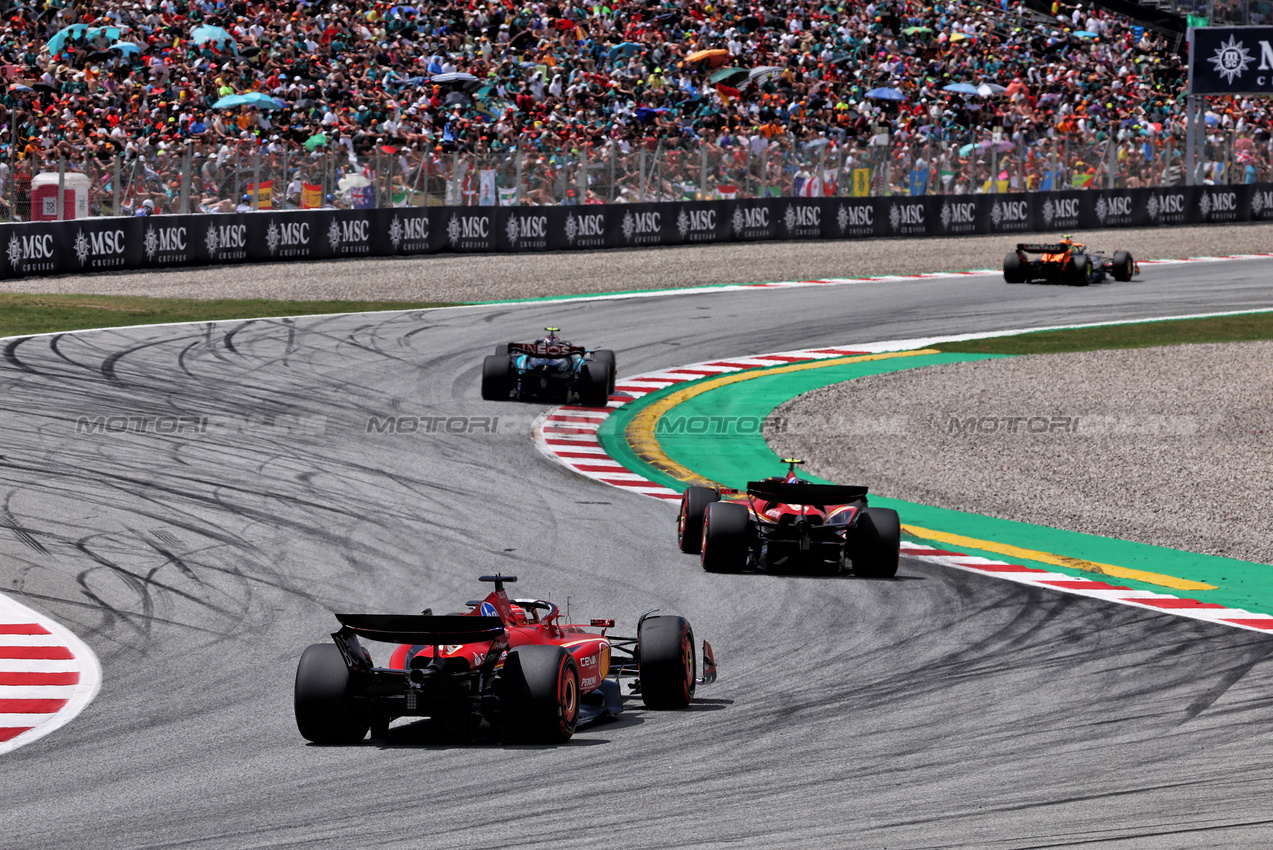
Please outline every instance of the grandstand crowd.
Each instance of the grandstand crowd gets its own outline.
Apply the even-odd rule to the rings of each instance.
[[[62,158],[107,180],[110,160],[145,163],[129,202],[172,210],[187,152],[194,168],[194,205],[206,208],[238,202],[243,178],[225,192],[227,164],[265,155],[286,184],[310,178],[320,157],[366,164],[372,156],[400,157],[399,180],[409,183],[412,166],[444,172],[459,154],[481,158],[515,150],[550,168],[561,153],[587,151],[600,162],[613,150],[630,161],[634,151],[709,150],[714,164],[779,151],[817,151],[847,168],[865,163],[871,146],[885,149],[900,173],[931,166],[934,192],[944,190],[933,150],[952,151],[943,175],[979,173],[958,190],[975,191],[1004,174],[1012,189],[1039,188],[1046,161],[1065,158],[1066,181],[1103,172],[1113,143],[1122,186],[1171,180],[1172,154],[1183,142],[1185,65],[1175,45],[1126,18],[1077,3],[1038,13],[1015,1],[991,5],[965,0],[432,0],[414,5],[363,0],[252,2],[245,0],[47,0],[11,10],[0,33],[0,66],[8,86],[0,102],[0,158],[18,178]],[[1213,103],[1206,122],[1233,147],[1225,155],[1228,168],[1264,169],[1270,116],[1263,102]],[[268,95],[255,105],[214,106],[229,95]],[[586,184],[580,200],[610,200],[625,187],[611,187],[606,198]]]

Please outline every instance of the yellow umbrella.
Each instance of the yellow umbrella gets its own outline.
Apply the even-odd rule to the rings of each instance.
[[[723,49],[709,49],[695,52],[686,57],[685,62],[693,64],[706,61],[709,67],[717,67],[726,64],[730,59],[730,55],[728,51]]]

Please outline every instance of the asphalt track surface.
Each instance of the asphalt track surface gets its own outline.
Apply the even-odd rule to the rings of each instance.
[[[0,847],[60,847],[937,846],[1214,846],[1267,842],[1273,834],[1273,672],[1269,637],[1038,590],[905,559],[895,581],[709,575],[675,549],[672,507],[573,476],[534,451],[527,423],[544,405],[481,401],[478,365],[494,345],[558,324],[576,341],[617,349],[621,375],[714,358],[897,338],[1273,306],[1269,260],[1148,268],[1143,281],[1081,289],[1006,285],[992,277],[139,329],[36,338],[9,346],[0,362],[0,513],[28,534],[0,533],[5,592],[67,624],[97,651],[105,680],[97,700],[66,728],[5,756],[0,778]],[[453,610],[481,594],[475,576],[496,570],[521,576],[516,593],[570,602],[573,618],[616,617],[626,635],[646,608],[684,614],[716,648],[722,678],[684,713],[632,711],[555,747],[458,744],[421,725],[395,726],[391,742],[336,749],[307,745],[296,732],[290,703],[295,664],[305,645],[327,639],[337,611]],[[114,416],[209,419],[205,434],[76,434],[78,417]],[[368,417],[501,417],[494,433],[366,434]]]

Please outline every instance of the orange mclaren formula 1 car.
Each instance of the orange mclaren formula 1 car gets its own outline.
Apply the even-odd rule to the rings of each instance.
[[[1089,251],[1084,244],[1076,242],[1068,235],[1055,244],[1020,243],[1005,257],[1003,271],[1005,281],[1009,283],[1042,282],[1084,286],[1111,278],[1117,281],[1128,281],[1141,270],[1130,253],[1126,251],[1117,251],[1110,258],[1099,252]],[[1038,259],[1030,259],[1029,254],[1039,254]]]

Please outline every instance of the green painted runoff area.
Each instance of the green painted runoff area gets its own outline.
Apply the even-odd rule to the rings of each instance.
[[[747,481],[783,473],[785,469],[756,426],[784,402],[813,389],[861,377],[947,363],[998,358],[1006,355],[939,353],[836,365],[796,372],[777,373],[778,368],[755,370],[761,376],[708,390],[681,403],[666,413],[655,430],[661,448],[672,460],[703,477],[731,487],[744,487]],[[1104,579],[1115,585],[1176,595],[1262,613],[1273,613],[1273,566],[1183,551],[984,516],[871,495],[871,505],[897,509],[903,524],[1052,554],[1212,584],[1216,590],[1177,590],[1124,578]],[[625,439],[626,426],[638,412],[668,395],[712,378],[672,385],[619,408],[605,420],[597,436],[614,459],[650,479],[681,492],[686,485],[638,457]],[[1004,556],[965,545],[950,546],[931,540],[932,546],[1099,580],[1101,576],[1086,571]],[[832,484],[809,474],[809,480]],[[869,481],[854,481],[849,483],[871,485]]]

